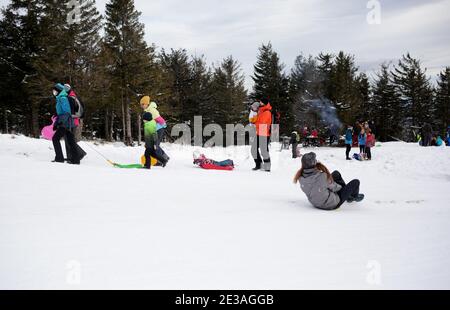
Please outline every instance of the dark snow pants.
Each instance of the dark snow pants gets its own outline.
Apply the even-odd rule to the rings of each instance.
[[[160,147],[160,143],[161,143],[164,137],[165,133],[165,129],[163,128],[162,128],[157,131],[157,139],[155,142],[156,151],[160,157],[162,157],[166,159],[168,159],[168,157],[164,150]]]
[[[164,163],[168,161],[158,152],[156,148],[156,144],[152,142],[146,142],[146,147],[144,157],[145,155],[145,168],[150,169],[151,167],[151,157],[155,158],[156,159],[161,163]]]
[[[370,147],[366,147],[365,151],[367,155],[367,157],[370,161],[372,157],[371,154],[371,148]]]
[[[298,151],[297,153],[298,149],[297,151],[298,145],[298,143],[294,143],[293,145],[292,143],[292,155],[294,159],[298,157]]]
[[[347,144],[346,147],[346,159],[350,159],[350,154],[352,147],[352,145],[351,144]]]
[[[67,140],[68,145],[70,150],[76,150],[76,144],[75,139],[73,133],[69,130],[63,127],[59,127],[56,131],[52,139],[53,144],[55,152],[55,161],[58,162],[64,162],[64,156],[62,150],[61,144],[60,142],[61,138],[65,137]],[[78,152],[74,152],[72,155],[72,163],[77,164],[81,163],[78,156]]]
[[[87,153],[77,144],[75,139],[75,142],[76,148],[74,149],[71,148],[69,143],[68,142],[67,136],[64,137],[66,150],[67,156],[67,160],[71,162],[74,157],[73,155],[75,151],[76,152],[78,157],[76,157],[80,160],[85,157]],[[74,134],[73,130],[72,133]]]
[[[346,184],[341,175],[338,171],[333,171],[332,176],[333,180],[338,184],[342,186],[342,189],[336,194],[338,194],[340,198],[340,202],[336,208],[337,209],[338,208],[350,198],[352,197],[356,197],[359,193],[360,181],[355,179],[350,182],[351,183]]]

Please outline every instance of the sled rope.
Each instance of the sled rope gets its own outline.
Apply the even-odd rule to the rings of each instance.
[[[88,146],[88,147],[94,151],[103,158],[110,164],[113,166],[114,166],[117,164],[115,163],[114,162],[110,160],[105,156],[97,150],[94,148],[88,143],[84,141],[82,142]]]

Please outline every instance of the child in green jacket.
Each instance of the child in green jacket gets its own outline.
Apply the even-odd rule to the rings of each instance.
[[[160,162],[163,167],[165,167],[168,161],[157,153],[156,149],[157,133],[157,125],[155,120],[153,120],[152,113],[146,112],[143,116],[144,126],[145,148],[146,146],[145,155],[145,163],[144,167],[147,169],[151,169],[151,157],[156,158]]]

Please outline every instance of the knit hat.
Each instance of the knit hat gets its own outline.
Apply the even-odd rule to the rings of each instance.
[[[140,100],[140,104],[143,105],[148,105],[150,104],[150,100],[151,100],[150,96],[145,96]]]
[[[146,121],[152,121],[153,119],[152,114],[148,112],[147,112],[143,114],[143,120]]]
[[[255,102],[251,105],[251,108],[253,111],[257,111],[260,105],[260,104],[259,102]]]
[[[313,152],[311,152],[304,155],[303,154],[302,161],[302,165],[303,169],[307,169],[314,168],[317,164],[316,154]]]
[[[260,101],[265,105],[267,105],[269,103],[269,99],[267,98],[262,98]]]

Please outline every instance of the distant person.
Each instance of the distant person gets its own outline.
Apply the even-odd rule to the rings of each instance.
[[[359,134],[358,137],[358,142],[360,150],[360,154],[363,156],[365,156],[366,142],[367,137],[366,133],[364,129],[362,129]]]
[[[255,161],[255,168],[253,168],[254,171],[258,170],[262,170],[267,172],[271,172],[271,162],[269,150],[269,143],[272,121],[271,104],[267,98],[260,99],[260,106],[258,110],[258,114],[257,119],[255,123],[256,129],[256,138],[252,146],[252,155]]]
[[[155,140],[155,144],[156,150],[160,155],[162,157],[168,162],[170,158],[161,147],[160,144],[164,137],[167,126],[166,122],[157,109],[157,104],[154,102],[150,102],[151,98],[148,96],[143,96],[140,102],[142,108],[143,108],[144,112],[148,112],[152,114],[152,119],[156,122],[157,130],[157,139]]]
[[[65,142],[67,157],[67,161],[71,163],[73,156],[73,152],[77,152],[80,161],[88,154],[78,145],[77,136],[81,136],[81,121],[84,117],[85,110],[84,105],[78,96],[73,89],[70,84],[64,84],[64,88],[68,95],[68,99],[71,107],[72,114],[72,118],[74,123],[74,127],[72,130],[75,139],[76,145],[76,149],[74,150],[71,149],[66,137],[64,138]]]
[[[433,130],[430,124],[429,123],[425,123],[422,128],[421,130],[422,142],[422,146],[426,147],[430,146],[432,141],[433,135]]]
[[[76,144],[74,136],[72,130],[74,127],[70,105],[68,98],[68,95],[62,84],[59,83],[54,86],[53,90],[53,94],[56,99],[56,110],[57,118],[55,122],[54,127],[55,133],[52,139],[53,144],[55,152],[55,160],[52,162],[64,163],[64,158],[60,142],[61,138],[66,137],[68,145],[71,150],[76,150]],[[72,157],[71,164],[81,164],[78,156],[78,152],[73,152]]]
[[[350,153],[352,148],[353,142],[353,127],[352,125],[348,125],[345,134],[346,153],[346,160],[352,160],[351,156],[350,158]]]
[[[151,169],[151,157],[156,158],[160,164],[165,167],[168,161],[168,160],[161,155],[156,149],[156,142],[158,138],[157,135],[157,127],[156,122],[153,118],[151,112],[145,112],[143,115],[144,128],[145,146],[145,161],[144,168]]]
[[[295,159],[298,157],[298,146],[300,142],[300,136],[297,131],[293,131],[291,134],[290,140],[289,144],[292,145],[292,158]]]
[[[446,136],[446,140],[447,146],[450,146],[450,126],[448,126]]]
[[[302,167],[297,173],[294,178],[294,184],[299,182],[302,190],[306,195],[310,203],[316,208],[324,210],[335,210],[341,207],[344,202],[359,202],[364,199],[364,195],[359,193],[360,184],[360,180],[353,180],[347,184],[344,181],[340,173],[336,171],[331,174],[325,166],[317,161],[315,153],[309,153],[302,156]]]
[[[370,128],[368,128],[367,131],[366,145],[365,149],[365,153],[367,157],[368,160],[372,160],[372,156],[371,149],[376,146],[375,145],[376,139],[375,141],[375,136],[372,132]]]

